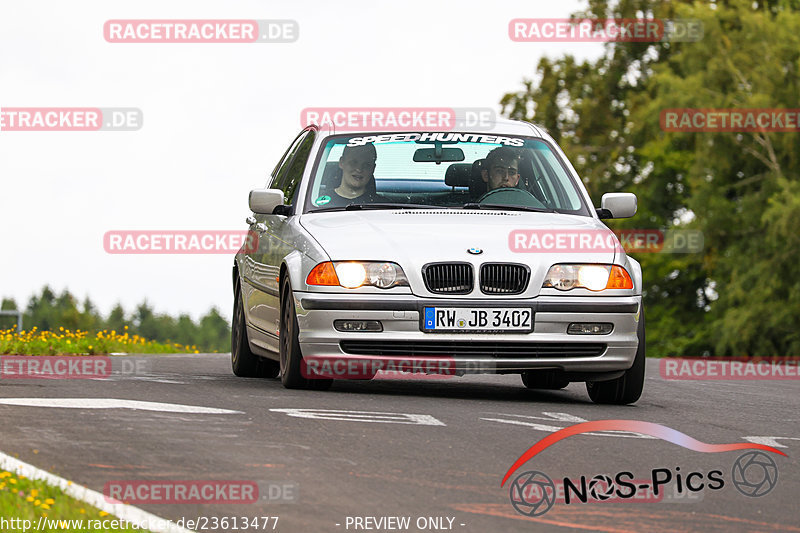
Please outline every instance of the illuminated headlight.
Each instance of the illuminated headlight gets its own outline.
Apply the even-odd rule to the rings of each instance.
[[[355,262],[351,263],[335,263],[335,270],[341,286],[348,288],[356,288],[362,286],[366,280],[366,270],[363,264]]]
[[[633,289],[633,284],[629,274],[623,267],[616,265],[605,265],[589,264],[583,265],[564,264],[551,266],[542,285],[545,288],[554,288],[562,291],[566,291],[576,288],[584,288],[594,291],[599,291],[607,289]]]
[[[589,265],[587,266],[581,266],[577,268],[578,278],[578,286],[584,287],[590,290],[598,291],[605,288],[609,277],[610,268],[605,266],[595,265]]]
[[[401,267],[395,263],[389,262],[335,262],[334,267],[340,285],[347,288],[355,288],[366,285],[373,286],[378,288],[385,289],[403,285],[409,285],[407,279]]]

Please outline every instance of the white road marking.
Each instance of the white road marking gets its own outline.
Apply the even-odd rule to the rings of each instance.
[[[282,408],[280,409],[270,409],[270,411],[279,412],[284,412],[287,416],[311,419],[366,422],[440,426],[447,425],[430,415],[360,411],[338,410],[305,409],[293,408]]]
[[[93,409],[129,409],[150,411],[199,414],[241,414],[241,411],[186,405],[119,399],[99,398],[0,398],[0,404],[20,406],[39,407],[66,408]]]
[[[800,438],[796,437],[787,437],[765,436],[747,436],[742,438],[746,440],[753,443],[762,444],[770,446],[777,448],[787,448],[787,446],[779,443],[778,440],[795,440],[800,441]]]
[[[481,420],[504,423],[515,425],[526,426],[540,431],[544,431],[553,433],[563,429],[562,427],[552,426],[530,422],[526,422],[518,420],[511,420],[491,418],[481,418]]]
[[[577,416],[559,412],[542,412],[545,417],[534,416],[530,415],[520,415],[497,413],[503,416],[513,416],[531,419],[551,421],[560,421],[578,423],[587,422],[588,420]]]
[[[578,423],[589,422],[586,419],[565,413],[549,412],[542,412],[546,417],[528,415],[506,414],[500,413],[501,416],[506,416],[529,419],[552,421],[560,421]],[[536,430],[554,433],[565,428],[558,426],[554,426],[538,423],[496,418],[481,418],[481,420],[531,427]],[[581,433],[587,435],[632,438],[655,439],[655,437],[639,433],[619,430],[609,430],[604,431]]]
[[[88,379],[99,381],[143,381],[159,383],[174,384],[186,384],[188,382],[165,379],[153,378],[140,376],[132,377],[113,376],[106,378],[90,378]]]
[[[86,487],[74,483],[0,452],[0,469],[24,476],[30,479],[43,481],[49,485],[60,489],[69,496],[110,514],[118,518],[137,525],[142,529],[146,529],[155,533],[193,533],[192,530],[185,529],[170,521],[129,505],[121,503],[108,503],[103,495]]]

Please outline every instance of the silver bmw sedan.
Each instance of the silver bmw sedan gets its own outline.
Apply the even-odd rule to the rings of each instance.
[[[632,217],[638,208],[635,194],[607,192],[596,209],[572,165],[551,137],[536,125],[515,121],[495,121],[490,127],[444,131],[377,131],[337,132],[331,124],[307,126],[292,142],[264,188],[249,192],[249,238],[235,258],[233,272],[232,371],[238,376],[280,378],[287,388],[327,389],[335,379],[370,379],[390,373],[407,376],[457,376],[469,373],[518,373],[527,388],[561,389],[571,382],[584,382],[594,402],[622,404],[637,402],[644,385],[645,341],[641,266],[627,255],[602,219]]]

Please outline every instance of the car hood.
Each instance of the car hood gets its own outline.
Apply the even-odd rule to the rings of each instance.
[[[425,288],[421,276],[422,265],[433,262],[469,262],[478,267],[485,262],[506,262],[527,264],[531,269],[531,286],[540,287],[546,273],[552,264],[585,262],[596,263],[613,263],[615,255],[613,247],[578,251],[563,248],[553,251],[538,250],[522,252],[512,250],[515,233],[524,233],[529,239],[533,232],[540,239],[545,235],[570,234],[574,232],[606,235],[611,232],[603,223],[591,217],[562,214],[491,210],[440,210],[436,209],[406,210],[373,210],[306,214],[301,217],[300,223],[321,246],[332,260],[392,261],[401,265],[409,279],[413,293],[430,295]],[[469,249],[480,250],[479,254],[468,253]]]

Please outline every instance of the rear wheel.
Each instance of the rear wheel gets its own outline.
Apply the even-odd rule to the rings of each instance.
[[[331,387],[333,379],[308,379],[302,375],[302,354],[299,342],[299,329],[294,304],[294,300],[290,282],[287,275],[282,284],[280,307],[281,308],[279,338],[280,350],[280,375],[282,383],[286,388],[293,389],[305,388],[315,390],[325,390]]]
[[[528,389],[538,389],[555,390],[562,389],[568,385],[569,381],[565,379],[561,373],[556,371],[549,371],[525,370],[521,375],[523,383]]]
[[[253,353],[250,349],[247,335],[243,303],[240,287],[237,282],[235,294],[231,334],[231,360],[233,373],[237,376],[244,377],[274,378],[278,376],[279,364],[275,361],[262,358]]]
[[[623,376],[613,380],[597,382],[586,382],[586,389],[593,402],[601,404],[616,404],[621,405],[635,403],[640,397],[643,390],[645,374],[645,324],[644,309],[642,305],[640,318],[637,330],[637,334],[639,342],[633,365],[630,369],[626,370]]]

